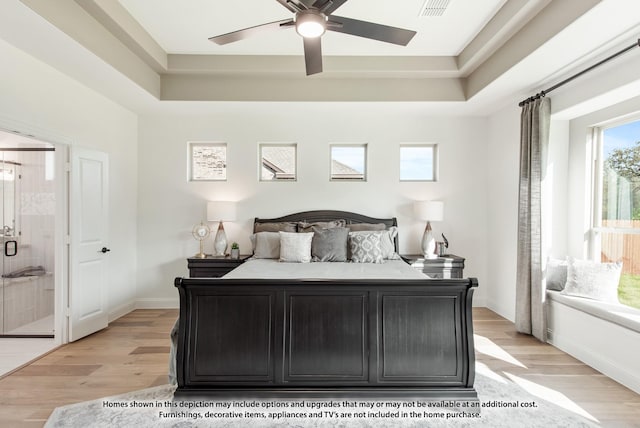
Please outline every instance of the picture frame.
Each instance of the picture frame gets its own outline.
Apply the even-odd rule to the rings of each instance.
[[[227,147],[226,143],[218,142],[189,142],[188,147],[188,157],[189,161],[188,170],[188,181],[227,181]]]

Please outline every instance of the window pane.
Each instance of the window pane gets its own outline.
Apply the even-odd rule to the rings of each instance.
[[[331,180],[347,180],[366,181],[366,145],[331,145]]]
[[[435,151],[436,153],[435,145],[404,145],[400,147],[400,181],[435,181],[436,177],[435,172]]]
[[[260,156],[261,160],[260,171],[260,181],[266,181],[291,180],[296,180],[296,144],[279,145],[263,144],[260,147]]]
[[[226,151],[226,144],[222,143],[189,143],[190,155],[190,174],[189,179],[193,181],[220,180],[226,180],[227,176]]]
[[[602,262],[623,262],[623,269],[619,289],[619,298],[622,303],[640,308],[640,234],[635,234],[633,230],[640,230],[640,120],[623,125],[604,129],[602,137],[602,147],[603,161],[602,166],[601,209],[602,227],[607,229],[600,231],[600,258]]]

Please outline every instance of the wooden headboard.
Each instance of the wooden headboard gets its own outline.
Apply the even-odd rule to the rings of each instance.
[[[307,222],[309,223],[336,220],[345,220],[347,225],[358,223],[384,223],[387,229],[393,226],[398,226],[396,217],[388,218],[375,218],[356,213],[336,210],[314,210],[295,213],[280,217],[274,218],[260,218],[256,217],[254,220],[254,232],[255,230],[255,224],[260,223],[298,222]],[[397,233],[394,241],[396,252],[399,251],[398,237]]]

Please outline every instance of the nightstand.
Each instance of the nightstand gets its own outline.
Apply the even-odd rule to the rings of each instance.
[[[463,278],[464,258],[451,254],[431,259],[426,259],[422,254],[410,254],[408,255],[400,255],[404,260],[413,267],[433,278]]]
[[[209,256],[205,258],[187,258],[188,263],[189,275],[191,278],[197,277],[220,277],[224,275],[237,267],[250,257],[250,255],[242,255],[237,259],[233,259],[227,256],[223,257]]]

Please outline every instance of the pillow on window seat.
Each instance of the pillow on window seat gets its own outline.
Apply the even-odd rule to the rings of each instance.
[[[567,280],[567,276],[568,264],[566,260],[562,260],[553,258],[548,258],[546,268],[546,290],[562,291],[564,288]]]
[[[618,303],[618,286],[622,267],[622,263],[599,263],[587,260],[578,260],[572,257],[567,257],[567,280],[562,294],[588,298],[601,301],[613,303]]]

